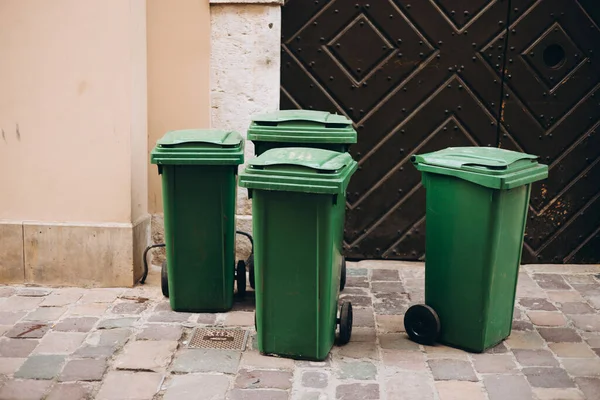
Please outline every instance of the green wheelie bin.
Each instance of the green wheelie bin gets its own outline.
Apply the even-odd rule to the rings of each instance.
[[[406,331],[410,338],[422,344],[441,343],[473,352],[481,352],[503,341],[511,332],[514,304],[531,188],[531,184],[548,177],[548,166],[537,163],[537,156],[495,148],[479,147],[459,147],[413,156],[411,160],[418,170],[422,172],[422,183],[426,190],[426,210],[425,305],[412,305],[407,311],[404,320]]]
[[[357,142],[357,134],[350,120],[344,116],[323,111],[305,110],[281,110],[275,112],[253,116],[246,138],[254,143],[256,155],[260,155],[269,149],[285,147],[308,147],[325,149],[340,152],[347,152],[350,145]]]
[[[251,161],[239,179],[240,186],[248,188],[250,196],[253,200],[253,226],[255,249],[256,297],[256,324],[258,348],[261,353],[298,359],[315,360],[325,359],[334,343],[336,328],[339,323],[339,344],[346,344],[350,339],[352,328],[352,307],[348,301],[338,306],[343,229],[345,214],[345,192],[351,177],[358,165],[349,154],[310,148],[280,148],[269,150]]]
[[[247,133],[247,139],[253,142],[255,149],[255,154],[259,156],[269,149],[285,147],[307,147],[325,149],[340,152],[348,152],[350,145],[357,143],[357,133],[349,119],[342,115],[333,114],[325,111],[307,110],[280,110],[275,112],[254,116]],[[346,279],[346,260],[342,255],[341,262],[341,270],[340,289],[344,290]],[[253,265],[250,265],[250,285],[254,288],[254,274]]]
[[[197,312],[219,312],[228,310],[233,306],[234,280],[237,280],[238,292],[245,290],[245,266],[243,261],[235,266],[235,210],[237,186],[238,166],[244,162],[244,141],[239,133],[227,131],[193,129],[167,132],[157,143],[151,154],[151,162],[158,165],[158,170],[161,175],[167,260],[162,266],[162,293],[169,297],[171,308],[176,311]]]

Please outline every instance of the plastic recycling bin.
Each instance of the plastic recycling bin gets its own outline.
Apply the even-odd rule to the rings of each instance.
[[[247,138],[252,141],[255,147],[255,154],[260,155],[271,148],[290,147],[308,147],[325,149],[340,152],[347,152],[350,145],[357,142],[357,134],[352,125],[352,121],[343,116],[323,111],[305,110],[282,110],[276,112],[254,116],[247,134]]]
[[[426,236],[425,305],[414,305],[406,312],[404,321],[407,334],[414,340],[423,344],[441,343],[473,352],[481,352],[499,343],[511,334],[516,287],[525,231],[531,184],[548,177],[548,166],[538,163],[536,156],[497,148],[477,147],[448,148],[448,149],[412,157],[412,162],[422,174],[422,182],[426,190]]]
[[[247,134],[248,140],[252,141],[255,147],[255,154],[259,156],[269,149],[285,147],[307,147],[325,149],[340,152],[347,152],[351,144],[357,143],[357,133],[349,119],[344,116],[323,111],[307,110],[281,110],[276,112],[254,116]],[[346,263],[343,257],[340,284],[340,289],[344,290],[346,279]],[[250,269],[250,282],[253,289],[255,279],[253,269]]]
[[[151,162],[158,165],[158,170],[162,177],[162,191],[164,210],[164,221],[167,261],[162,267],[163,294],[168,295],[172,310],[192,312],[219,312],[228,310],[233,306],[234,278],[237,274],[238,287],[245,289],[245,266],[238,263],[236,274],[235,257],[235,213],[238,165],[244,163],[244,141],[239,133],[216,130],[180,130],[166,133],[157,143],[151,154]]]
[[[352,327],[352,308],[349,302],[344,302],[338,310],[338,303],[343,229],[345,213],[345,192],[351,177],[358,165],[349,154],[320,149],[302,148],[281,148],[269,150],[251,161],[240,177],[239,185],[249,189],[249,195],[253,200],[253,226],[255,249],[256,297],[256,326],[259,351],[264,354],[276,355],[299,359],[324,360],[334,343],[336,327],[339,323],[339,344],[346,344],[350,339]]]

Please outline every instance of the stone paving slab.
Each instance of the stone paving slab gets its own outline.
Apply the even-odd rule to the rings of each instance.
[[[59,378],[59,382],[86,381],[101,381],[106,369],[106,359],[73,359],[66,364]]]
[[[52,381],[30,380],[19,380],[15,379],[6,382],[0,389],[0,399],[25,400],[35,400],[42,399],[52,386]]]
[[[65,359],[65,355],[33,355],[28,358],[14,374],[14,378],[29,379],[36,379],[51,380],[57,377],[62,369]]]
[[[71,383],[60,383],[53,386],[45,400],[80,400],[93,399],[92,395],[96,390],[95,386],[92,384],[81,382],[73,382]]]
[[[590,400],[600,398],[600,266],[525,266],[520,270],[512,333],[507,340],[482,354],[474,354],[442,345],[422,346],[409,340],[404,332],[403,314],[409,306],[424,299],[424,269],[421,263],[367,261],[348,264],[347,288],[341,297],[354,303],[354,331],[349,345],[334,347],[325,362],[302,361],[261,355],[257,350],[254,328],[254,297],[252,292],[229,313],[203,314],[173,312],[157,286],[150,284],[127,289],[97,289],[0,286],[0,399],[80,400],[85,399],[122,400],[218,400],[495,400]],[[241,327],[251,334],[245,352],[186,348],[192,332],[196,326]],[[155,268],[147,282],[157,282]]]
[[[230,384],[230,377],[223,375],[195,374],[188,374],[186,375],[175,375],[167,385],[164,395],[163,400],[173,400],[192,399],[196,400],[211,399],[224,399],[229,388]]]
[[[164,371],[170,362],[173,355],[178,345],[177,341],[144,341],[138,340],[129,342],[124,348],[122,353],[116,358],[115,363],[116,369],[131,370],[144,370],[156,372]]]

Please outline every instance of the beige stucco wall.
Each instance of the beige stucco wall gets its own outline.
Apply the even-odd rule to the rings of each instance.
[[[169,130],[192,128],[210,128],[209,56],[210,52],[210,24],[209,5],[206,0],[178,0],[174,2],[162,0],[148,0],[147,7],[148,29],[148,94],[149,152],[153,148],[157,140]],[[152,166],[148,170],[150,186],[149,191],[149,207],[151,213],[162,213],[162,204],[160,180],[156,167]]]
[[[182,0],[175,2],[160,0],[147,0],[148,44],[148,153],[152,150],[157,140],[170,130],[193,128],[210,128],[210,14],[208,1]],[[152,165],[148,170],[149,190],[149,211],[153,214],[152,223],[152,243],[164,243],[164,232],[161,183],[156,166]],[[152,263],[159,264],[164,258],[164,249],[159,249],[152,252],[156,256]]]
[[[0,235],[12,248],[0,251],[0,282],[23,280],[30,283],[104,285],[131,285],[141,271],[141,259],[133,254],[142,251],[149,233],[147,175],[146,1],[142,0],[1,0],[0,5],[0,159]]]
[[[0,219],[45,221],[131,222],[132,135],[145,132],[145,110],[132,109],[144,94],[137,85],[145,86],[145,69],[141,54],[132,54],[140,44],[144,50],[144,37],[137,34],[136,29],[146,29],[136,12],[144,7],[144,1],[100,1],[54,0],[50,2],[30,0],[3,0],[0,4],[0,94],[0,127],[4,134],[0,141],[0,162],[3,194],[0,198]],[[144,209],[144,202],[140,200],[135,209]]]
[[[196,127],[210,127],[236,130],[245,135],[252,114],[275,110],[279,103],[279,70],[280,0],[211,0],[180,0],[173,2],[158,0],[57,0],[50,2],[35,0],[2,0],[0,4],[0,130],[0,182],[3,191],[0,197],[0,283],[15,282],[101,286],[132,285],[141,275],[141,252],[150,239],[149,212],[159,217],[162,210],[160,180],[155,167],[149,164],[149,153],[158,138],[169,130]],[[239,191],[239,228],[250,230],[250,207],[245,191]],[[254,151],[249,143],[247,157]]]
[[[245,136],[252,114],[277,110],[279,105],[280,36],[281,30],[281,10],[282,0],[210,0],[210,23],[201,28],[209,28],[210,40],[210,90],[201,93],[210,93],[210,124],[211,128],[235,130]],[[247,198],[247,193],[245,189],[238,188],[237,228],[251,233],[251,203]],[[185,122],[193,118],[199,118],[200,114],[193,112],[188,108],[182,108],[180,114],[172,114],[173,127],[185,127]],[[162,215],[158,213],[153,216],[152,231],[152,240],[157,243],[162,242],[164,229]],[[151,105],[154,97],[152,84],[149,88],[150,100],[150,131],[157,139],[163,133],[164,127],[154,128],[154,119],[157,112]],[[237,245],[237,259],[246,258],[250,248],[248,240],[238,236]],[[160,192],[151,188],[151,211],[160,212],[160,206],[152,207],[153,203],[160,204],[160,199],[153,200],[152,196],[160,196]],[[251,142],[246,142],[246,159],[252,157],[254,150]],[[150,168],[151,183],[155,175],[155,169]],[[154,264],[162,262],[162,256],[153,259]],[[183,48],[182,53],[191,58],[192,53],[187,52]],[[203,66],[209,66],[208,60],[204,60]],[[149,66],[149,83],[151,80],[151,67]],[[149,64],[152,59],[149,49]],[[148,43],[152,43],[151,35]]]

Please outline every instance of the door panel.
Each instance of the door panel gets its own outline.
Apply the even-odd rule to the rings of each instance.
[[[503,106],[503,126],[507,129],[500,141],[510,139],[526,152],[538,155],[550,166],[549,179],[534,185],[532,191],[523,261],[549,263],[599,262],[600,248],[596,247],[595,253],[588,247],[591,242],[598,241],[598,228],[600,224],[600,184],[600,140],[596,133],[600,120],[600,66],[597,56],[600,51],[600,30],[591,15],[598,15],[598,5],[588,1],[558,0],[522,1],[518,12],[513,12],[509,36]],[[499,37],[484,50],[486,60],[491,67],[497,52],[496,47],[503,39]]]
[[[381,0],[377,1],[347,0],[317,1],[289,0],[283,8],[281,108],[319,109],[343,114],[352,119],[359,134],[358,143],[350,149],[360,166],[349,186],[345,237],[347,258],[384,258],[414,260],[423,258],[425,223],[424,193],[419,175],[409,161],[411,154],[464,145],[495,146],[538,154],[551,165],[551,178],[533,189],[524,261],[558,262],[595,259],[591,244],[599,241],[594,218],[586,218],[584,224],[573,224],[576,212],[594,209],[598,191],[587,182],[593,182],[598,153],[598,141],[592,132],[598,124],[598,102],[593,95],[598,85],[598,64],[594,58],[600,43],[592,16],[598,14],[594,0],[583,1],[576,7],[566,7],[572,0],[517,0],[507,1],[466,0]],[[562,247],[559,252],[547,249],[554,241]]]

